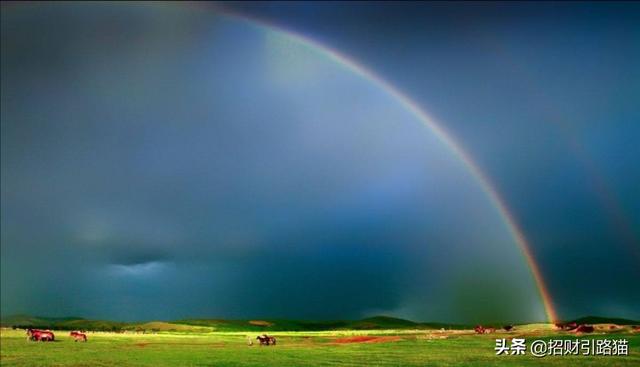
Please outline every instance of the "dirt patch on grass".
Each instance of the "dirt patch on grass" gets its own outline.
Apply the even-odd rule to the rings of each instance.
[[[402,340],[402,338],[398,336],[354,336],[352,337],[348,337],[335,339],[333,342],[339,344],[362,343],[380,343],[393,342]]]

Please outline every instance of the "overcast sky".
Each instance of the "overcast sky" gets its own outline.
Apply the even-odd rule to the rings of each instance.
[[[450,131],[494,184],[526,236],[561,318],[595,315],[640,318],[640,150],[637,145],[640,132],[640,5],[634,4],[310,3],[250,3],[218,5],[118,4],[2,4],[1,54],[1,312],[130,320],[169,319],[192,317],[345,319],[384,314],[420,320],[459,322],[545,320],[544,309],[527,263],[498,212],[463,163],[388,91],[331,58],[328,53],[287,33],[291,31],[313,39],[362,64],[406,94]]]

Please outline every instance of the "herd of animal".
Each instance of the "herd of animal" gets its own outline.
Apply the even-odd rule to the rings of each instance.
[[[492,327],[485,327],[481,325],[477,325],[474,329],[474,331],[478,334],[487,334],[492,333],[496,331],[496,329]],[[507,332],[515,330],[513,326],[514,325],[506,325],[502,327]]]
[[[26,332],[28,342],[29,341],[33,341],[50,342],[55,341],[55,335],[52,331],[48,330],[44,330],[28,328]],[[256,340],[258,340],[261,346],[263,345],[267,346],[272,345],[276,345],[276,338],[273,336],[269,336],[266,334],[256,336]],[[81,341],[86,343],[88,339],[86,334],[82,332],[78,331],[71,331],[69,336],[73,338],[75,342]],[[254,344],[251,341],[250,345]]]
[[[55,341],[55,336],[53,332],[49,330],[32,329],[30,328],[26,330],[27,340],[32,341],[50,342]],[[568,323],[556,323],[555,326],[558,330],[566,331],[570,331],[578,333],[590,333],[594,332],[594,327],[590,325],[578,324],[574,322],[570,322]],[[256,337],[262,347],[263,346],[276,345],[276,338],[273,336],[268,336],[267,333]],[[85,333],[78,331],[71,331],[69,335],[76,342],[80,341],[87,342],[87,336]],[[488,334],[493,333],[497,330],[492,327],[485,327],[481,325],[477,325],[473,330],[478,334]],[[508,332],[516,330],[513,325],[506,325],[501,328]],[[640,326],[634,326],[633,329],[640,332]],[[249,340],[249,345],[253,345],[253,341]]]
[[[557,329],[567,331],[573,331],[577,333],[579,332],[586,333],[590,333],[594,331],[594,327],[590,325],[586,325],[582,324],[579,325],[575,322],[571,322],[569,323],[556,323],[555,326]]]
[[[50,342],[55,341],[55,335],[51,330],[46,330],[32,329],[30,328],[26,330],[27,340],[32,341]],[[71,331],[69,335],[71,337],[76,341],[80,341],[87,342],[87,335],[79,331]]]
[[[578,333],[590,333],[594,332],[594,327],[590,325],[578,324],[574,322],[570,322],[568,323],[556,323],[555,325],[556,329],[564,331],[572,331]],[[487,334],[492,333],[496,331],[496,329],[492,327],[485,327],[481,325],[477,325],[474,329],[477,334]],[[502,327],[507,332],[515,330],[514,325],[506,325]]]

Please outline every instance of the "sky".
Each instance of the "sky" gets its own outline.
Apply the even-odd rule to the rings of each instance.
[[[2,4],[0,81],[1,123],[1,313],[127,320],[229,318],[351,319],[381,314],[417,320],[466,323],[494,321],[543,321],[546,312],[531,270],[499,210],[458,155],[385,87],[332,56],[339,54],[361,65],[424,109],[465,150],[498,193],[525,237],[560,318],[594,315],[640,319],[640,149],[636,146],[640,133],[640,5],[632,3],[398,3],[248,2],[182,5],[162,3]]]

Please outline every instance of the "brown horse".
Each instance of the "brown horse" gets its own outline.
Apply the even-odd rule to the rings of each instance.
[[[69,335],[74,338],[75,343],[76,342],[81,341],[86,342],[87,340],[87,335],[78,331],[71,331]]]
[[[272,336],[269,336],[265,334],[261,335],[263,336],[257,336],[256,339],[259,340],[261,346],[263,345],[267,346],[272,345],[276,345],[276,338]]]
[[[31,341],[43,341],[41,342],[50,341],[54,341],[55,337],[54,333],[48,330],[44,331],[45,330],[33,329],[27,329],[27,334],[28,338],[27,339]]]

